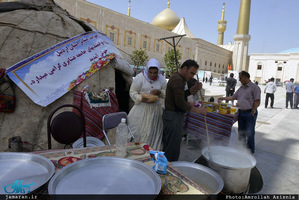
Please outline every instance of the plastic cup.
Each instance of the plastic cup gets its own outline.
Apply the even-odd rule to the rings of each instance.
[[[141,142],[140,140],[141,138],[140,134],[138,134],[134,136],[134,144],[137,146],[139,146]]]
[[[231,107],[230,109],[230,113],[233,114],[235,114],[237,110],[237,108],[235,107]]]

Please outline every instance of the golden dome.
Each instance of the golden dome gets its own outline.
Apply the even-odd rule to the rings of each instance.
[[[153,19],[152,24],[164,29],[171,31],[175,28],[180,21],[180,19],[176,13],[169,8],[167,8],[162,11]]]

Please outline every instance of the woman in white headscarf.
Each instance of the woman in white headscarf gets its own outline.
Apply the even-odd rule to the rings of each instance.
[[[162,107],[162,101],[165,97],[165,92],[167,83],[164,77],[160,73],[160,64],[156,59],[152,58],[148,62],[144,71],[138,74],[134,79],[130,89],[130,95],[135,103],[128,116],[128,123],[134,135],[140,138],[140,141],[149,144],[152,148],[156,150],[160,150],[163,132],[163,128],[162,115],[163,112]]]

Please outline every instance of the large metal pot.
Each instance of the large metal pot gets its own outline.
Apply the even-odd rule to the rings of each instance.
[[[207,166],[214,170],[223,178],[224,182],[223,192],[226,193],[239,194],[244,193],[247,191],[249,184],[249,180],[252,168],[256,166],[256,161],[254,157],[245,151],[228,147],[220,146],[211,146],[210,148],[206,147],[202,149],[202,154],[208,163]]]
[[[186,176],[200,186],[208,194],[216,194],[220,193],[223,188],[224,184],[223,179],[213,170],[205,166],[195,163],[188,162],[184,161],[175,161],[170,163]]]

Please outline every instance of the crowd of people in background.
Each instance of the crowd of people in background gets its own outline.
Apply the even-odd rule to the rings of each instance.
[[[294,82],[294,78],[290,78],[290,80],[285,81],[286,96],[285,94],[286,101],[285,108],[289,108],[289,104],[291,109],[298,109],[299,99],[299,85],[297,85],[295,86]],[[281,83],[282,82],[276,82],[274,78],[272,76],[272,78],[268,80],[264,89],[264,93],[266,93],[265,102],[265,108],[267,108],[268,107],[269,97],[271,101],[270,103],[270,107],[273,108],[274,104],[274,98],[275,100],[274,93],[276,92],[277,88],[277,86],[282,86]]]

